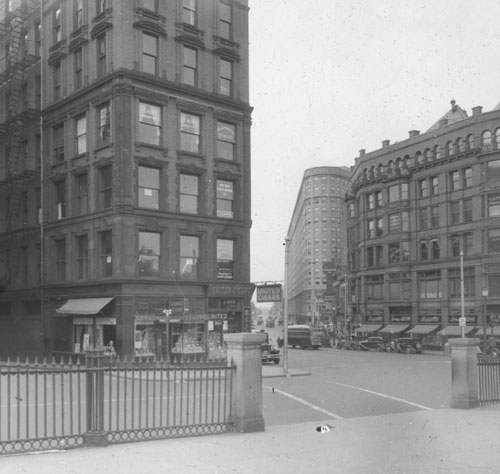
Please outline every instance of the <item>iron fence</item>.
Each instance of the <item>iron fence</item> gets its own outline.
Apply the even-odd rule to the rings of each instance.
[[[12,361],[0,362],[0,454],[45,450],[74,448],[89,444],[101,444],[219,433],[232,430],[231,413],[232,374],[233,366],[224,360],[175,365],[165,361],[144,360],[140,361],[116,360],[107,364],[100,353],[80,359],[64,361]]]
[[[479,400],[481,405],[485,405],[497,403],[500,403],[500,358],[496,357],[487,356],[480,354],[478,357],[479,383]]]

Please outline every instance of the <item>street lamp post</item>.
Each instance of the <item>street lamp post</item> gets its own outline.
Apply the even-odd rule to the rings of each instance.
[[[464,278],[463,257],[464,257],[463,250],[461,250],[460,253],[461,275],[461,316],[460,320],[461,334],[461,338],[465,338],[466,319],[465,319],[464,296]]]
[[[285,258],[284,281],[284,324],[283,328],[284,332],[283,339],[283,371],[287,376],[288,372],[288,287],[289,289],[288,280],[288,275],[289,253],[289,244],[291,240],[288,235],[285,238]]]

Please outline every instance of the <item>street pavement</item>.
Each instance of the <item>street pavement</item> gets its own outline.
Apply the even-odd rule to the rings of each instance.
[[[263,432],[251,433],[230,433],[210,436],[152,441],[109,446],[105,448],[82,448],[65,451],[0,457],[0,474],[75,474],[109,472],[124,474],[145,474],[163,472],[182,474],[279,474],[283,473],[320,474],[340,473],[345,474],[466,474],[498,474],[500,470],[500,404],[468,410],[445,409],[414,411],[395,414],[342,419],[326,419],[320,423],[316,422],[270,426]],[[281,366],[263,366],[263,377],[287,376]],[[305,371],[289,369],[288,376],[308,375]]]

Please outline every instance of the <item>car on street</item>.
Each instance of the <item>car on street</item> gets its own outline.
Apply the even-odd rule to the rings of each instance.
[[[480,343],[479,346],[482,353],[488,356],[496,357],[496,358],[500,357],[500,338],[492,336],[489,336],[485,339],[480,339]]]
[[[418,353],[419,355],[422,351],[422,347],[421,343],[417,339],[409,337],[402,337],[391,342],[391,346],[395,352],[401,352],[409,354]]]
[[[272,345],[269,340],[269,336],[266,332],[266,341],[261,346],[261,357],[262,363],[270,363],[279,364],[280,360],[280,350]]]
[[[358,336],[349,336],[348,338],[344,338],[342,337],[337,343],[337,348],[339,349],[354,350],[360,350],[359,343],[362,338]]]
[[[359,345],[362,350],[371,351],[387,351],[387,345],[382,337],[376,336],[372,336],[365,339],[359,342]]]

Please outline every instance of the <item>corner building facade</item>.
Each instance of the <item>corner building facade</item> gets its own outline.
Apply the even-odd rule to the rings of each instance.
[[[9,253],[14,228],[4,227],[5,288],[0,297],[9,310],[2,312],[0,334],[7,340],[13,333],[22,336],[16,345],[1,343],[11,353],[75,354],[95,346],[129,356],[156,355],[180,359],[217,356],[225,332],[250,331],[250,300],[254,288],[250,281],[250,137],[251,113],[248,78],[248,1],[223,0],[103,0],[99,1],[37,1],[39,15],[24,19],[34,39],[41,38],[39,70],[31,86],[34,96],[40,96],[40,146],[38,151],[31,135],[25,136],[41,175],[32,200],[28,194],[25,205],[39,233],[22,244],[33,258],[19,260],[14,252]],[[30,292],[33,309],[26,316],[26,294]],[[15,178],[13,172],[6,172],[3,181]],[[5,23],[12,26],[10,12],[6,12]]]
[[[352,189],[347,197],[348,261],[351,292],[349,302],[351,315],[360,332],[370,333],[381,329],[381,333],[396,334],[406,330],[423,338],[425,344],[440,346],[449,337],[460,336],[459,320],[463,310],[466,321],[466,333],[498,331],[500,305],[500,109],[483,114],[481,107],[473,108],[471,117],[452,100],[450,110],[424,134],[410,130],[408,139],[392,145],[384,140],[382,149],[369,153],[362,150],[352,170]],[[462,306],[462,267],[464,289]]]
[[[332,322],[337,306],[334,298],[332,276],[345,268],[346,256],[344,197],[349,188],[349,169],[345,167],[335,167],[323,166],[305,170],[288,231],[289,242],[287,279],[288,311],[291,323],[307,323]]]

